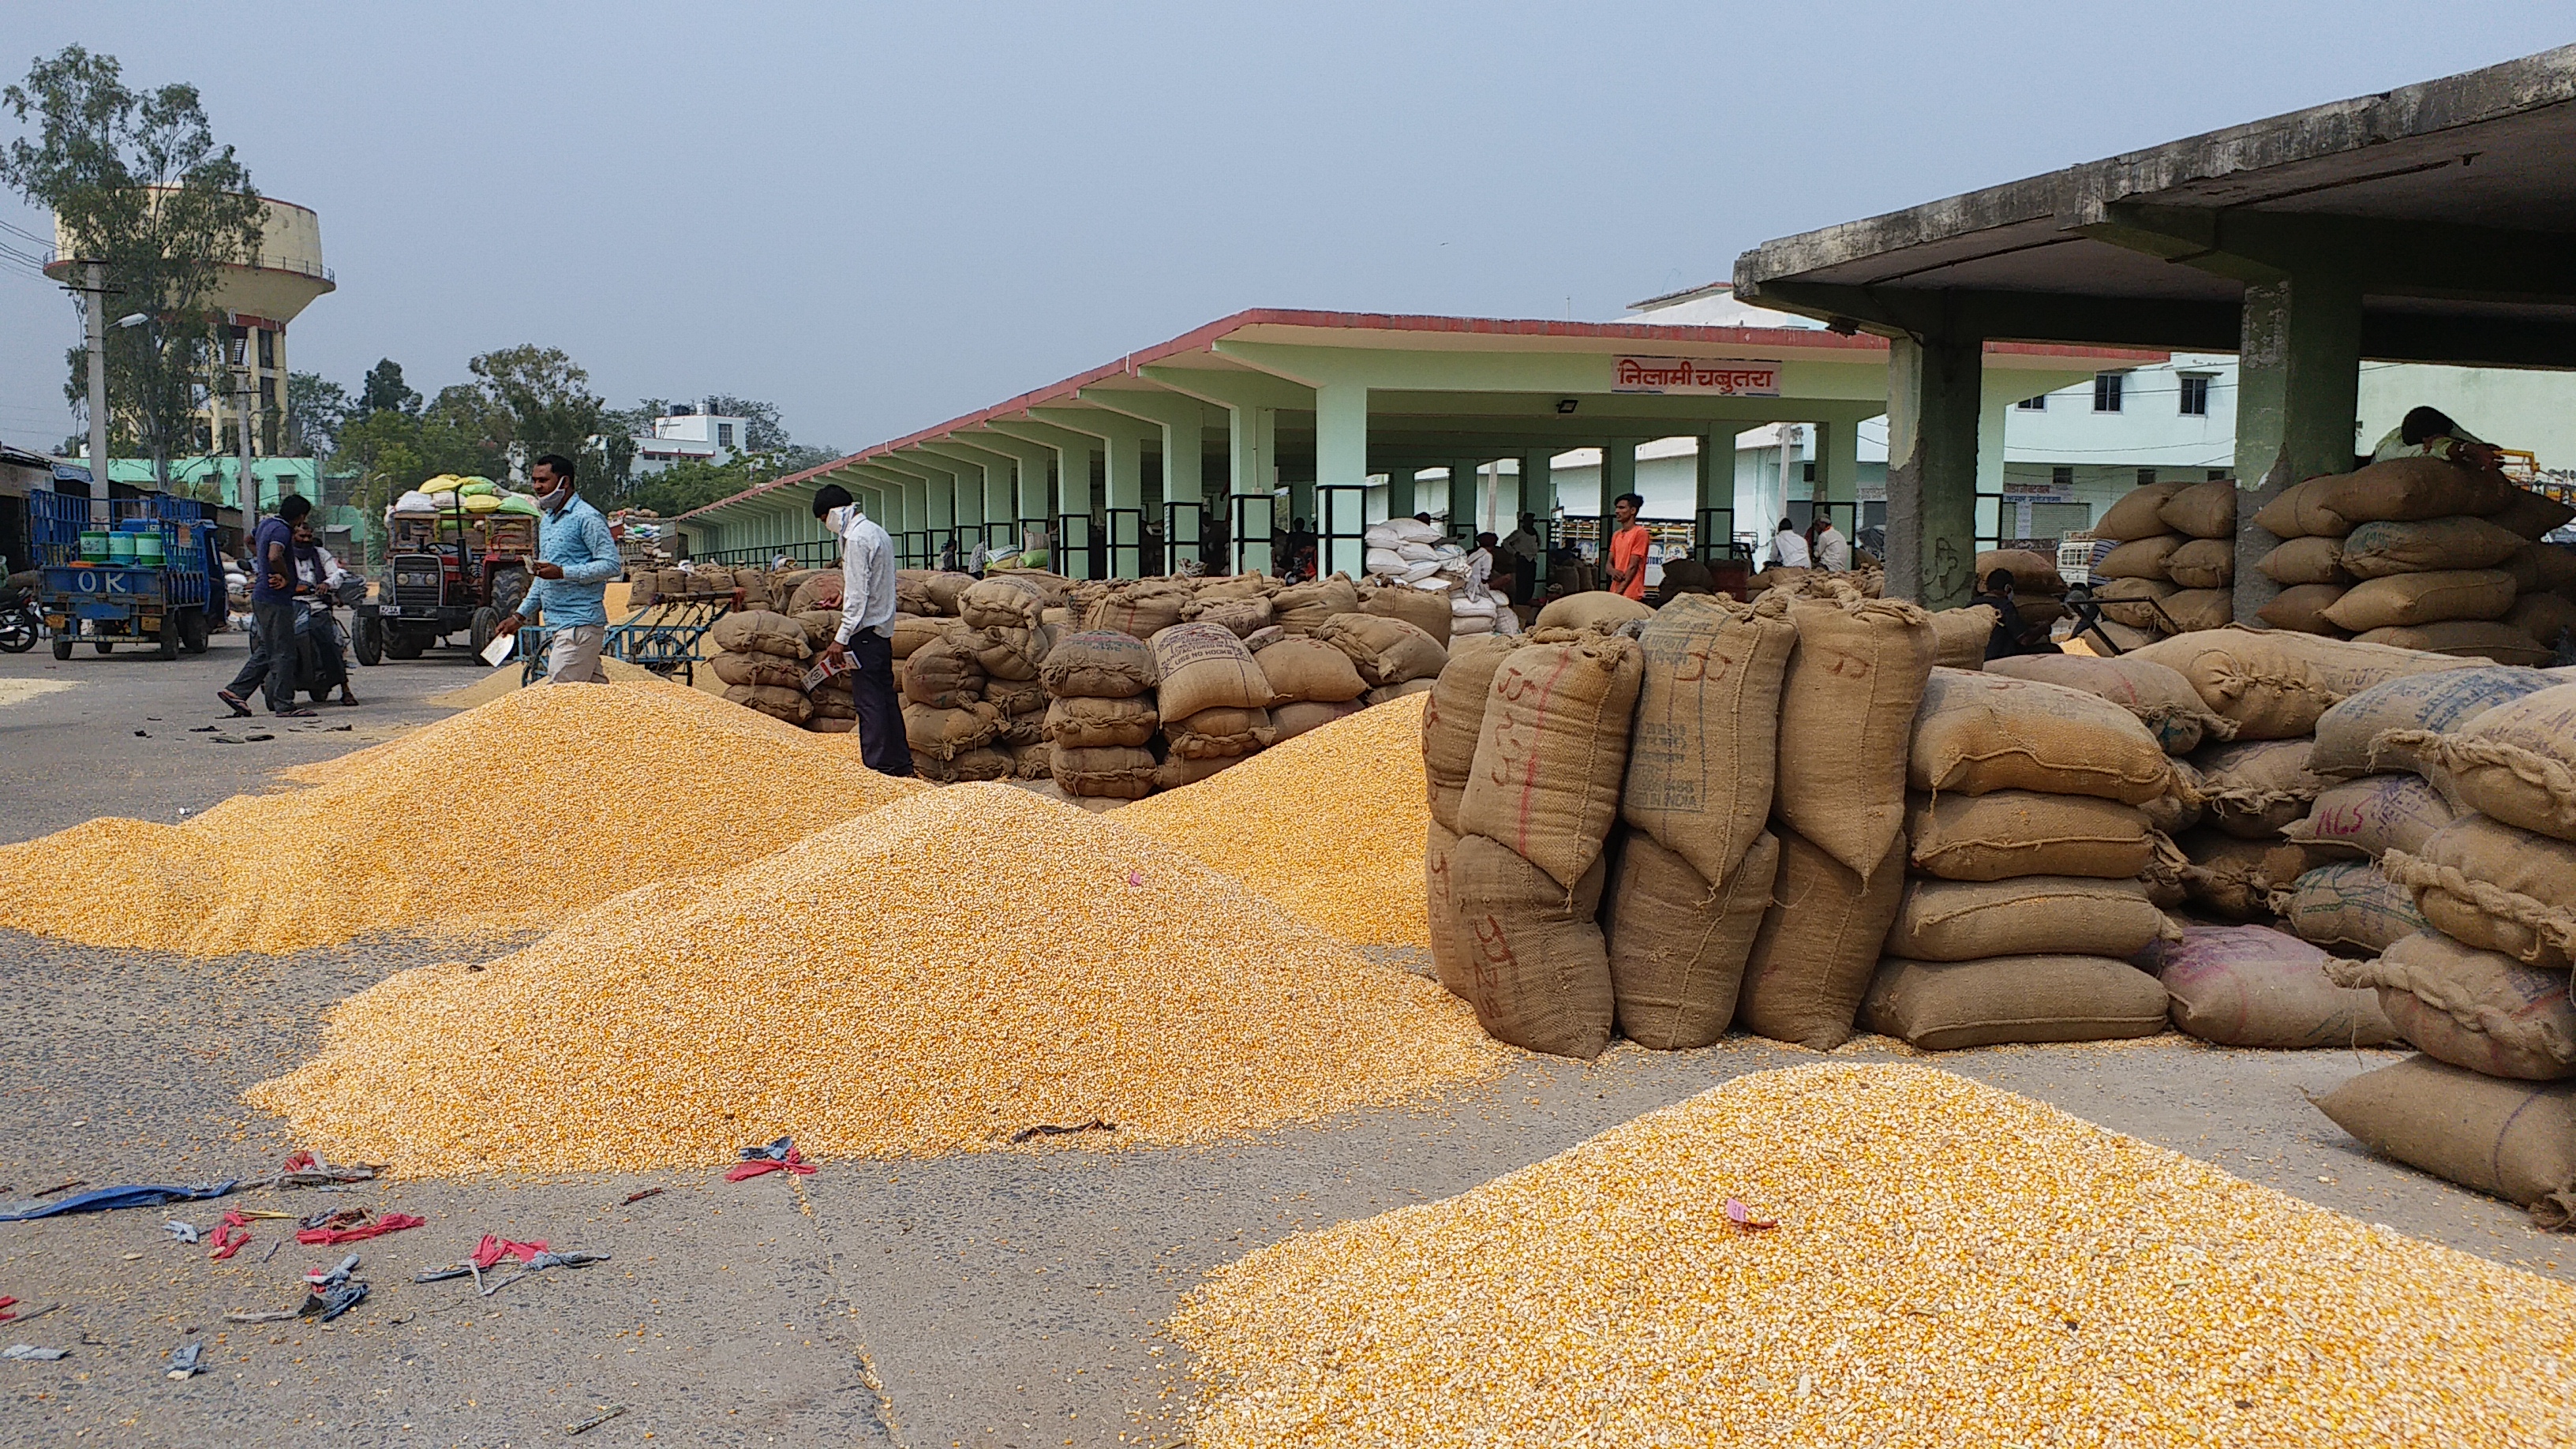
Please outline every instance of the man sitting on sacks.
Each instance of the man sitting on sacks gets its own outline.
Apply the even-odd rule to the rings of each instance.
[[[2439,457],[2481,471],[2498,471],[2501,459],[2496,447],[2472,435],[2445,414],[2429,406],[2417,406],[2406,413],[2398,426],[2382,438],[2366,462],[2418,456]]]

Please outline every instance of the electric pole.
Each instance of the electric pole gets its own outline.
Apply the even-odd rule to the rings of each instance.
[[[84,294],[88,364],[88,398],[89,466],[91,474],[91,521],[104,524],[110,514],[106,503],[109,496],[107,451],[108,427],[104,266],[99,261],[86,262],[86,287],[76,289]]]

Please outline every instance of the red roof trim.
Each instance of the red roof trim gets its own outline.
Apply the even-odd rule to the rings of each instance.
[[[1080,389],[1112,377],[1136,375],[1138,369],[1180,354],[1198,351],[1235,332],[1262,325],[1365,331],[1735,344],[1869,352],[1886,350],[1887,340],[1865,333],[1843,334],[1820,329],[1732,327],[1607,323],[1258,308],[1242,311],[1098,367],[853,454],[752,487],[679,516],[683,520],[762,493],[808,483],[814,478],[968,428],[1073,397]],[[2168,352],[1989,342],[1988,353],[2020,356],[2077,357],[2132,364],[2165,360]]]

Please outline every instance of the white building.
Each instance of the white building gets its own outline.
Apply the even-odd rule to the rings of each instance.
[[[651,434],[637,437],[633,472],[639,476],[657,473],[679,462],[725,463],[748,452],[749,419],[689,409],[653,418]]]

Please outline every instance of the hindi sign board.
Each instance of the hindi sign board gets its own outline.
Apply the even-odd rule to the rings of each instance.
[[[1621,356],[1614,359],[1613,393],[1679,394],[1748,397],[1780,397],[1780,362],[1764,360]]]

